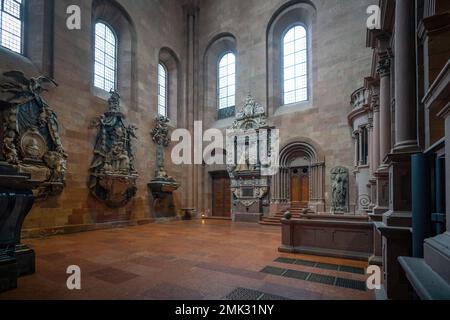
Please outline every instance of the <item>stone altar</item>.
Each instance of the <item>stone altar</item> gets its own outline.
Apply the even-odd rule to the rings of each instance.
[[[137,192],[136,183],[138,175],[134,165],[134,155],[132,147],[132,139],[136,138],[135,133],[136,127],[125,124],[125,117],[121,110],[119,94],[115,91],[111,91],[108,103],[108,111],[94,122],[92,125],[98,129],[98,133],[94,149],[94,157],[90,169],[89,189],[94,197],[103,202],[108,206],[114,208],[122,207],[131,201]]]

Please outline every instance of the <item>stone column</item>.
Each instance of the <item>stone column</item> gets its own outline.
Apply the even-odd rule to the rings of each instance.
[[[358,140],[359,142],[358,135],[355,131],[353,134],[354,144],[355,151],[354,156],[354,165],[356,168],[359,164],[358,155],[359,157],[358,149],[359,145]]]
[[[391,94],[390,90],[391,86],[390,79],[390,71],[391,65],[390,58],[387,53],[380,54],[380,59],[377,71],[380,77],[380,137],[380,152],[379,154],[380,158],[379,162],[383,168],[384,167],[383,162],[386,156],[390,153],[391,149],[391,109],[390,111],[391,103]]]
[[[374,213],[379,214],[385,213],[388,209],[389,195],[389,166],[384,162],[386,157],[390,152],[391,148],[391,128],[390,103],[391,99],[390,88],[390,59],[387,53],[385,51],[379,55],[379,64],[377,68],[377,71],[380,77],[379,122],[379,150],[377,162],[379,165],[375,170],[374,175],[376,178],[376,191],[377,197],[376,205],[374,209]]]
[[[368,153],[369,175],[373,175],[374,170],[373,165],[373,158],[372,160],[373,154],[373,122],[372,113],[371,115],[370,113],[367,127],[368,137]]]
[[[390,192],[389,197],[389,211],[383,214],[383,220],[377,227],[383,237],[383,266],[385,273],[385,279],[384,286],[388,299],[407,299],[411,297],[410,287],[405,275],[398,261],[399,256],[411,256],[412,252],[411,213],[411,155],[418,151],[417,124],[416,75],[415,2],[410,0],[395,0],[395,59],[394,63],[395,85],[395,135],[393,152],[388,155]]]
[[[379,97],[378,92],[374,92],[372,97],[373,119],[373,166],[374,170],[377,170],[380,164],[380,118]]]
[[[358,147],[359,153],[359,157],[358,166],[364,165],[363,164],[364,161],[363,156],[363,147],[364,143],[363,138],[363,132],[362,128],[359,128],[358,131],[358,141],[359,149]]]
[[[394,148],[397,152],[413,150],[417,149],[418,142],[417,139],[417,125],[416,121],[417,117],[416,102],[416,76],[415,21],[415,2],[410,0],[396,0],[395,9],[395,99],[396,103],[395,110],[395,144]]]
[[[380,121],[379,104],[379,97],[377,88],[374,88],[372,94],[372,103],[373,121],[372,154],[372,165],[374,177],[370,179],[372,194],[372,201],[376,208],[377,200],[377,185],[376,181],[375,174],[380,164],[380,125],[379,119]]]

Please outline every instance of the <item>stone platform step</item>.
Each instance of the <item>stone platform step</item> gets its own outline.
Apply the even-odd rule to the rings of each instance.
[[[303,215],[303,210],[307,208],[307,206],[302,204],[298,203],[297,204],[293,203],[291,208],[282,212],[277,212],[274,216],[270,217],[263,217],[261,221],[260,222],[261,225],[266,225],[281,226],[281,219],[285,218],[284,217],[284,214],[288,211],[292,214],[292,218],[294,219],[298,219],[302,217]]]

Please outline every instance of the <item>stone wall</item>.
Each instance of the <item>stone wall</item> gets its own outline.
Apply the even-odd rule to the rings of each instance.
[[[266,108],[268,99],[267,33],[274,15],[281,9],[301,2],[280,0],[199,0],[199,10],[187,10],[185,2],[174,0],[157,0],[110,1],[124,18],[120,28],[126,28],[128,46],[122,59],[118,77],[124,98],[123,105],[127,120],[138,127],[138,138],[135,143],[136,167],[140,175],[137,195],[129,205],[121,209],[109,209],[91,197],[87,189],[88,172],[91,161],[96,130],[89,128],[93,119],[106,111],[105,95],[92,88],[93,46],[92,29],[93,5],[103,5],[103,0],[81,0],[76,2],[81,6],[82,30],[69,31],[66,27],[66,8],[74,2],[66,0],[34,0],[47,4],[45,19],[54,18],[42,28],[52,32],[36,35],[36,39],[47,39],[44,50],[30,46],[34,51],[28,55],[32,60],[26,61],[18,55],[2,50],[2,55],[8,55],[8,59],[0,59],[0,70],[21,69],[29,70],[32,62],[42,73],[51,75],[60,86],[44,95],[59,117],[62,140],[69,157],[66,186],[63,195],[37,203],[25,222],[24,229],[28,235],[53,232],[90,229],[101,223],[123,221],[144,221],[152,217],[151,202],[146,184],[153,178],[155,167],[156,147],[151,140],[150,135],[157,109],[157,67],[162,48],[169,48],[179,61],[179,78],[177,118],[173,123],[180,128],[191,128],[194,120],[203,120],[205,129],[212,127],[224,128],[232,121],[216,122],[216,105],[204,98],[213,95],[205,85],[205,56],[211,43],[222,35],[234,38],[233,44],[236,48],[238,77],[236,102],[238,107],[249,92]],[[281,147],[295,141],[313,141],[324,154],[326,162],[326,202],[330,203],[329,171],[338,164],[352,168],[354,151],[347,118],[350,107],[350,95],[370,70],[370,51],[365,49],[365,11],[371,0],[316,0],[306,3],[315,9],[315,17],[312,27],[312,102],[307,110],[275,108],[269,119],[272,124],[281,129]],[[199,211],[211,207],[211,183],[209,173],[212,169],[199,166],[175,166],[170,163],[170,147],[166,153],[166,170],[181,183],[181,187],[175,194],[175,202],[178,209],[185,206],[195,206]],[[27,39],[33,39],[33,30],[26,32]],[[193,21],[193,38],[189,30],[189,21]]]
[[[216,121],[216,106],[209,97],[216,93],[204,91],[210,90],[204,70],[211,67],[204,58],[213,42],[221,35],[234,37],[236,43],[237,75],[236,100],[237,106],[241,105],[245,97],[249,93],[266,108],[270,99],[269,94],[270,80],[267,75],[271,63],[267,62],[268,50],[267,40],[271,22],[289,6],[310,4],[316,13],[311,26],[312,50],[312,101],[308,107],[296,106],[287,108],[276,105],[274,110],[268,110],[270,123],[280,129],[280,148],[292,142],[312,142],[325,154],[326,170],[326,191],[325,195],[328,211],[330,207],[331,195],[329,173],[334,166],[342,165],[352,171],[354,148],[348,124],[347,116],[350,111],[350,94],[363,84],[361,79],[370,74],[371,66],[371,51],[365,48],[365,39],[366,9],[373,2],[356,0],[287,1],[281,0],[202,0],[200,4],[199,28],[200,32],[199,45],[200,60],[199,103],[201,107],[197,117],[209,126],[223,128],[231,123],[225,120]],[[211,184],[209,180],[199,192],[197,199],[205,209],[211,206]],[[354,204],[356,191],[354,177],[350,179],[350,204]],[[206,182],[210,178],[206,170],[201,175]]]
[[[185,47],[183,9],[179,2],[174,0],[156,1],[141,0],[129,1],[118,1],[115,5],[118,9],[117,14],[122,14],[129,19],[132,30],[126,30],[134,34],[133,52],[129,55],[135,61],[123,61],[119,55],[119,81],[136,90],[124,95],[123,106],[128,122],[138,127],[137,136],[134,146],[136,154],[136,168],[140,175],[137,195],[129,205],[120,209],[111,209],[96,201],[89,193],[87,186],[89,166],[92,162],[94,141],[97,133],[95,129],[90,129],[91,122],[106,111],[108,102],[92,89],[92,52],[93,47],[92,30],[92,8],[94,1],[88,0],[76,1],[81,8],[82,29],[70,31],[66,28],[66,9],[74,1],[59,0],[54,2],[54,13],[53,34],[46,35],[53,43],[53,77],[59,86],[44,96],[57,114],[59,119],[62,141],[68,154],[68,171],[64,193],[60,196],[36,203],[24,224],[25,234],[34,234],[85,229],[97,223],[128,220],[145,220],[151,217],[147,184],[154,176],[156,156],[156,145],[151,141],[150,133],[153,127],[157,108],[157,68],[161,48],[170,48],[182,61]],[[12,68],[30,70],[30,62],[4,49],[3,54],[9,54],[8,59],[0,59],[0,68],[2,72]],[[171,166],[167,157],[167,171],[181,182],[186,180],[180,167]],[[177,206],[181,206],[184,182],[176,197]],[[121,69],[133,70],[131,75],[120,74]],[[5,65],[10,59],[14,62]]]

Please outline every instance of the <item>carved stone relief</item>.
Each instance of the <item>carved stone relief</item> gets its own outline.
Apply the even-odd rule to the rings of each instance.
[[[5,81],[0,86],[0,103],[4,106],[1,110],[2,124],[1,158],[14,167],[20,173],[31,175],[31,181],[36,182],[33,192],[37,198],[43,198],[61,193],[64,186],[67,158],[60,139],[58,121],[56,114],[42,97],[42,93],[52,86],[56,86],[55,82],[43,76],[35,78],[26,78],[22,72],[16,71],[10,71],[3,74]]]
[[[259,133],[261,129],[269,129],[267,126],[267,120],[264,109],[250,94],[246,99],[241,109],[237,114],[231,128],[236,130],[237,140],[243,139],[247,140],[245,150],[241,154],[238,163],[227,166],[228,172],[231,179],[231,190],[233,197],[234,211],[241,213],[261,213],[264,205],[268,203],[268,195],[270,187],[270,178],[261,175],[261,164],[258,159],[252,158],[259,155]],[[235,152],[226,153],[228,158],[237,154],[238,142],[235,145]],[[249,152],[251,145],[256,151],[256,155]],[[227,163],[234,163],[233,159],[227,159]],[[270,140],[266,143],[270,144]]]
[[[93,127],[97,128],[98,132],[94,150],[94,157],[90,169],[90,176],[89,187],[93,195],[108,206],[114,208],[126,205],[135,195],[137,190],[136,186],[136,182],[138,175],[134,165],[134,155],[132,145],[132,141],[135,137],[136,126],[125,124],[125,117],[121,110],[120,103],[120,95],[115,91],[111,91],[108,103],[108,111],[93,122]]]

